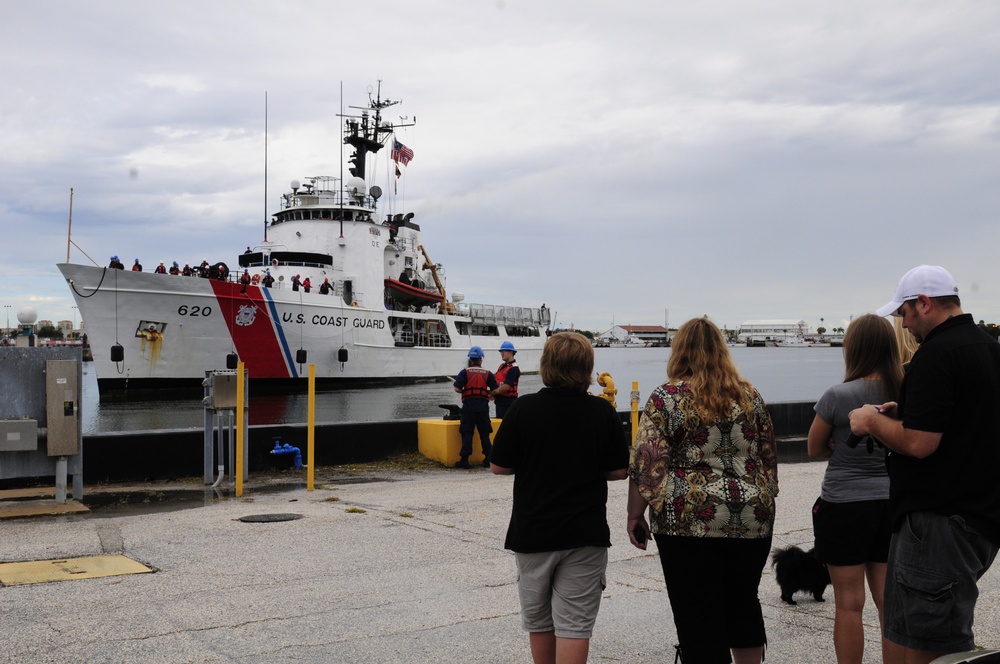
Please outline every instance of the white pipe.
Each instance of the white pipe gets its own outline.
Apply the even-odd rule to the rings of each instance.
[[[218,466],[218,476],[214,484],[211,485],[214,490],[221,482],[224,476],[224,472],[225,468],[224,463],[224,446],[221,414],[217,411],[215,415],[215,419],[216,429],[218,437],[217,442],[217,451],[219,459]]]

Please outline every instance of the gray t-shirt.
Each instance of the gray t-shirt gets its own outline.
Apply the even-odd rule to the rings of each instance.
[[[814,407],[815,412],[826,422],[833,425],[832,435],[835,443],[822,483],[821,496],[825,501],[842,503],[870,500],[887,500],[889,496],[889,480],[885,465],[885,450],[877,443],[870,454],[864,441],[852,450],[845,444],[850,433],[849,412],[865,404],[880,404],[884,401],[881,395],[882,381],[856,379],[846,383],[837,384],[826,391]]]

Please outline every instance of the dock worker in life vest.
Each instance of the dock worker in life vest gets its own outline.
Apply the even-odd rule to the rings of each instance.
[[[472,453],[472,442],[474,430],[478,430],[484,458],[482,465],[488,468],[491,449],[490,435],[492,430],[489,414],[489,394],[498,387],[494,374],[481,366],[484,356],[482,348],[478,346],[472,346],[468,353],[468,366],[459,373],[453,385],[456,392],[462,394],[462,404],[459,429],[462,439],[462,446],[460,452],[460,459],[456,464],[456,468],[470,468],[469,457]]]
[[[499,348],[503,362],[495,373],[495,376],[499,386],[492,394],[496,407],[496,417],[502,420],[508,409],[512,406],[518,395],[518,384],[520,376],[520,370],[515,360],[516,348],[510,341],[504,341]]]

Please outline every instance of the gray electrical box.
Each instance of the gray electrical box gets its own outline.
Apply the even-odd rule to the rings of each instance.
[[[78,450],[79,429],[78,406],[80,398],[78,376],[79,366],[77,362],[70,360],[47,360],[46,365],[46,404],[47,426],[47,456],[74,456]]]
[[[236,409],[237,383],[237,374],[234,372],[216,372],[212,374],[212,407],[217,410],[224,409]]]
[[[36,451],[38,447],[38,430],[37,421],[32,419],[18,419],[16,420],[0,420],[0,452],[25,451]]]

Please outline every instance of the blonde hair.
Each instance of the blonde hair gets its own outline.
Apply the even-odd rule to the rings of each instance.
[[[586,391],[593,382],[594,352],[590,341],[581,334],[574,332],[557,332],[548,339],[543,349],[540,361],[540,374],[544,384],[550,387],[572,388]]]
[[[750,395],[754,388],[741,376],[732,359],[722,333],[717,326],[706,317],[690,319],[679,328],[671,343],[671,353],[667,367],[668,378],[672,381],[684,380],[690,385],[694,404],[701,417],[714,420],[729,418],[734,402],[742,409],[748,409],[752,404]]]
[[[908,364],[919,347],[919,344],[911,333],[902,326],[902,317],[893,316],[893,327],[898,348],[899,358],[899,364],[904,365]]]

